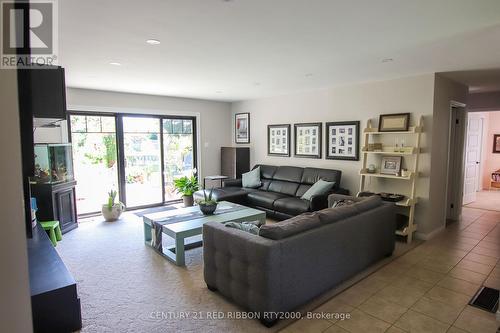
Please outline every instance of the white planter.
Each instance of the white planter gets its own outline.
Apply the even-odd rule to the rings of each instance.
[[[126,206],[121,203],[115,203],[111,209],[108,208],[110,207],[106,204],[102,205],[102,209],[101,211],[103,216],[107,222],[110,222],[118,220],[123,211],[125,211],[125,207]]]

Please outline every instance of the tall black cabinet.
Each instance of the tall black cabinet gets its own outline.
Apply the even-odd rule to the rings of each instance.
[[[232,179],[237,179],[241,178],[242,174],[248,172],[250,169],[250,147],[221,147],[221,174],[228,177]]]

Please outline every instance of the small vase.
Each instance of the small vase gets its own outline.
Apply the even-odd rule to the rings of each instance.
[[[104,218],[107,222],[112,222],[118,220],[122,213],[125,209],[125,206],[121,203],[116,203],[112,206],[111,210],[107,204],[102,205],[102,209],[101,211]]]
[[[209,205],[201,204],[199,205],[200,209],[201,212],[205,215],[212,215],[215,211],[217,207],[217,203]]]
[[[193,195],[187,196],[185,195],[181,198],[183,198],[184,207],[190,207],[194,205],[194,200]]]

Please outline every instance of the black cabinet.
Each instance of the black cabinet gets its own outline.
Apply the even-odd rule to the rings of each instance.
[[[76,181],[72,181],[56,184],[32,184],[31,186],[32,196],[36,198],[38,207],[37,217],[39,221],[59,220],[60,226],[63,233],[70,231],[78,226],[77,221],[76,202],[75,191]]]
[[[228,177],[232,179],[237,179],[241,178],[242,173],[247,173],[250,169],[250,148],[246,147],[221,147],[221,174]]]

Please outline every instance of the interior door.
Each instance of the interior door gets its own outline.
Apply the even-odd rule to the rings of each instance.
[[[476,201],[476,192],[478,188],[478,184],[480,172],[481,151],[482,131],[482,120],[478,115],[469,114],[466,140],[467,138],[465,162],[464,183],[464,190],[463,205]]]

